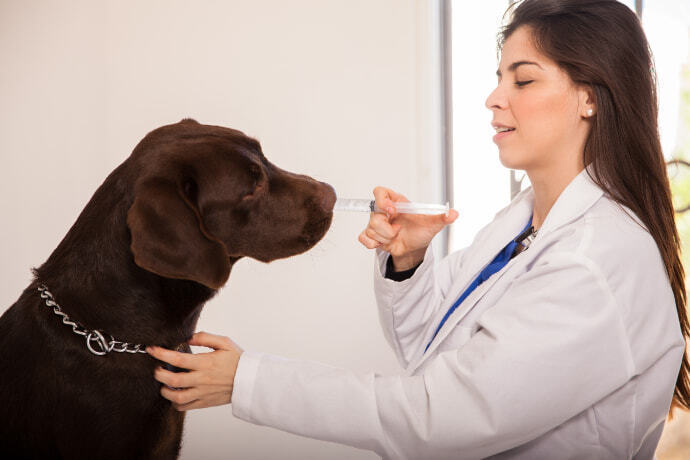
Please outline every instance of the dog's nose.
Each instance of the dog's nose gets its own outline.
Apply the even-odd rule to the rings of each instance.
[[[336,198],[336,194],[334,188],[330,185],[321,181],[320,183],[323,187],[323,196],[321,202],[321,206],[324,210],[328,212],[332,212],[335,204]]]

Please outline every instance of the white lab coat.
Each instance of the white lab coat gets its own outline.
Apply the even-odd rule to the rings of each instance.
[[[424,349],[447,310],[488,262],[524,228],[533,210],[533,191],[525,189],[478,234],[470,247],[452,254],[436,265],[431,249],[411,279],[397,282],[383,278],[388,253],[377,251],[375,274],[375,289],[383,331],[406,372],[400,376],[361,375],[321,364],[248,351],[240,359],[231,400],[235,417],[306,436],[373,450],[386,459],[601,459],[652,459],[668,410],[685,345],[680,329],[672,291],[659,251],[649,233],[597,187],[584,171],[568,185],[550,211],[532,245],[476,289],[449,318],[425,354]]]

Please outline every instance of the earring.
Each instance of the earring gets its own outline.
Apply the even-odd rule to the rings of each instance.
[[[587,110],[587,116],[589,117],[593,116],[594,112],[591,108]]]

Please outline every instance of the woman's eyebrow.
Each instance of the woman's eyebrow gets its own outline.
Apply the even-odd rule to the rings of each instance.
[[[538,67],[543,70],[543,69],[537,62],[531,61],[521,60],[523,61],[518,61],[514,62],[508,66],[508,71],[514,72],[519,66],[524,65],[535,65]],[[496,75],[500,77],[502,75],[500,71],[501,70],[496,70]]]

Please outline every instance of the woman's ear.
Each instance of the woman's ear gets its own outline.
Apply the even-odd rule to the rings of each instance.
[[[170,181],[161,179],[150,179],[136,186],[134,201],[127,214],[127,222],[131,235],[131,249],[136,264],[142,268],[167,278],[192,280],[213,289],[218,289],[226,282],[229,276],[231,265],[225,245],[205,230],[198,209],[185,195],[180,186]]]
[[[580,116],[585,119],[593,117],[596,113],[596,103],[593,90],[590,86],[584,86],[579,89],[580,107]]]

